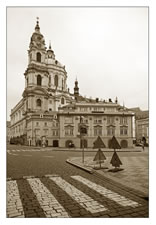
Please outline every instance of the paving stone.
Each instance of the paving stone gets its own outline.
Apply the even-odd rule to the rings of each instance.
[[[99,185],[103,186],[112,191],[119,193],[119,195],[123,195],[127,198],[139,203],[143,206],[148,204],[148,202],[135,196],[140,193],[135,192],[132,188],[128,193],[128,188],[123,188],[122,184],[116,187],[116,185],[113,180],[111,184],[109,182],[100,180],[96,177],[78,169],[65,164],[65,157],[62,152],[54,152],[59,160],[53,161],[53,163],[46,161],[45,157],[43,162],[41,152],[39,152],[36,154],[40,154],[40,157],[35,157],[38,155],[34,155],[29,162],[25,162],[22,158],[21,162],[17,161],[15,157],[10,159],[14,161],[9,161],[9,165],[14,165],[9,167],[8,174],[9,177],[21,177],[24,175],[33,174],[38,175],[38,177],[42,176],[45,174],[51,174],[52,171],[62,177],[63,174],[65,181],[67,177],[69,181],[69,176],[78,175],[84,176],[86,178]],[[103,198],[99,199],[99,194],[94,196],[95,192],[89,191],[83,185],[75,186],[76,182],[73,182],[74,186],[78,188],[80,187],[83,193],[85,193],[89,196],[93,196],[96,201],[101,203],[110,211],[116,211],[119,215],[115,217],[122,217],[122,214],[129,215],[130,213],[127,208],[122,206],[120,210],[124,210],[126,208],[127,212],[122,211],[118,211],[116,206],[117,204],[113,205],[112,203],[109,203],[109,198],[107,202],[102,203]],[[54,190],[56,195],[59,200],[59,203],[67,209],[67,205],[69,205],[73,202],[67,198],[60,195],[58,191]],[[38,207],[35,208],[35,200],[31,197],[29,193],[27,194],[28,201],[26,205],[28,209],[33,209],[37,212]],[[18,201],[17,196],[17,194],[13,192],[8,199],[8,202],[12,204],[13,203],[12,199],[15,195],[15,205]],[[135,209],[131,213],[138,213],[137,217],[141,217],[141,213],[137,210],[141,207],[140,206],[131,209]],[[142,209],[142,217],[147,217],[148,207]],[[42,205],[44,201],[46,201],[44,192],[40,193],[41,201],[43,196]],[[103,212],[100,212],[100,216],[105,217],[110,217],[106,214],[107,210]],[[85,214],[78,217],[87,217],[91,218],[92,216],[90,212],[89,215]],[[39,212],[44,212],[39,209],[37,214],[36,212],[36,217],[42,217]],[[16,168],[16,175],[13,170],[11,172],[11,168]],[[65,218],[65,215],[59,215],[59,218]],[[79,212],[83,214],[82,207],[81,206]],[[82,203],[87,202],[85,198],[82,201]],[[36,163],[39,158],[41,163]],[[116,202],[117,201],[123,200],[116,198]],[[30,199],[32,202],[31,206],[29,203]],[[94,209],[93,204],[90,207]],[[118,176],[118,173],[113,175]],[[71,152],[70,154],[77,154]],[[137,179],[141,179],[138,176]],[[43,179],[49,179],[48,177]],[[69,200],[69,204],[65,204],[68,202]],[[21,210],[18,207],[17,210]],[[45,205],[48,206],[46,202]],[[48,213],[47,217],[50,215]],[[52,188],[56,188],[55,186]],[[71,215],[68,216],[71,217]],[[48,196],[49,199],[49,195]]]
[[[81,176],[72,176],[72,178],[78,181],[83,183],[85,185],[99,193],[105,197],[106,197],[114,201],[123,206],[128,206],[137,207],[139,204],[136,202],[126,198],[127,197],[121,196],[119,194],[109,190],[106,188],[100,185],[98,185]],[[118,199],[122,199],[123,200],[119,202]]]
[[[46,212],[50,211],[51,210],[52,214],[54,209],[55,209],[54,218],[56,214],[56,209],[63,209],[65,210],[58,202],[56,199],[38,178],[33,178],[35,179],[28,179],[28,181],[39,202],[40,204],[40,205],[45,213],[45,214],[47,214]],[[45,198],[42,199],[42,202],[38,197],[40,196],[40,192],[44,192],[45,194],[44,193]],[[57,202],[52,206],[50,206],[50,203],[54,201],[55,202]],[[49,204],[49,206],[45,206],[45,203],[43,206],[43,202],[46,203],[48,202]]]
[[[15,212],[17,213],[10,213],[9,212],[8,217],[16,217],[21,215],[21,213],[19,212]]]
[[[88,211],[91,211],[92,213],[92,209],[91,208],[87,206],[85,208],[85,205],[83,203],[84,200],[89,200],[88,203],[91,201],[94,202],[98,202],[96,201],[95,201],[90,197],[79,190],[72,185],[67,182],[60,177],[52,177],[54,178],[49,178],[53,181],[69,195],[83,207]],[[100,207],[104,209],[102,210],[107,210],[103,205],[99,204]],[[95,212],[98,212],[98,210],[96,211],[95,209]]]

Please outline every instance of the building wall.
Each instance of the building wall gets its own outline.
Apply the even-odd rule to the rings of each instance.
[[[80,141],[79,134],[80,136],[79,130],[80,118],[83,114],[83,124],[85,124],[87,128],[87,134],[85,137],[88,141],[88,147],[92,148],[93,147],[93,143],[97,137],[97,136],[101,136],[107,148],[108,146],[109,148],[109,141],[112,137],[114,135],[118,140],[120,144],[123,140],[127,141],[127,147],[132,147],[133,145],[133,124],[132,120],[133,118],[133,114],[128,114],[123,116],[123,114],[119,113],[115,115],[111,114],[111,112],[107,115],[95,115],[78,113],[77,109],[76,114],[72,113],[65,113],[59,114],[60,128],[60,144],[61,148],[66,146],[66,141],[71,140],[75,146],[76,147],[80,147]],[[122,123],[123,119],[124,116],[125,120],[125,123]],[[122,130],[121,132],[121,128],[122,126]],[[111,118],[111,120],[108,119]],[[113,132],[115,133],[110,133]],[[123,142],[122,145],[123,147]]]
[[[38,24],[35,28],[35,32],[32,34],[28,52],[28,66],[24,74],[25,78],[25,88],[22,99],[13,109],[11,113],[11,135],[14,137],[25,135],[29,144],[36,145],[36,141],[43,138],[47,140],[49,145],[57,145],[56,141],[59,141],[59,147],[66,147],[66,140],[72,140],[76,147],[80,147],[79,128],[80,120],[80,116],[84,116],[84,123],[88,131],[87,136],[88,142],[88,146],[92,147],[95,140],[98,135],[102,137],[107,147],[110,138],[111,139],[114,134],[118,140],[127,140],[129,148],[132,146],[133,128],[132,123],[132,113],[122,110],[122,112],[119,111],[119,104],[110,102],[105,103],[103,102],[88,103],[87,99],[83,98],[83,101],[76,102],[73,95],[67,91],[67,73],[64,66],[56,60],[54,52],[49,45],[48,51],[46,48],[44,38],[40,31]],[[72,114],[68,111],[68,106],[69,102],[73,106],[74,103],[76,108],[71,110]],[[126,117],[126,123],[121,124],[121,118]],[[123,133],[126,129],[126,134],[121,134],[121,125],[123,125]],[[41,99],[41,107],[39,102],[37,107],[37,99]],[[64,99],[64,104],[61,103],[62,96]],[[62,106],[62,114],[58,109]],[[58,85],[55,78],[55,77],[58,76]],[[40,75],[41,79],[39,78],[37,83],[37,76]],[[41,54],[41,58],[37,55],[39,53]],[[115,129],[115,133],[113,133],[113,129]],[[55,123],[59,124],[56,127]],[[56,116],[57,114],[57,118],[53,118]],[[111,118],[109,123],[109,117]]]
[[[149,142],[149,118],[144,118],[146,119],[137,119],[136,122],[136,138],[138,141],[143,139],[141,138],[144,137],[145,137],[148,144]]]

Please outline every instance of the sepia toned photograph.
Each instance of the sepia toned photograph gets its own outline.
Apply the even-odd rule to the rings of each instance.
[[[148,100],[149,62],[149,7],[7,7],[6,11],[7,91],[7,125],[6,194],[6,218],[149,218],[149,105]]]

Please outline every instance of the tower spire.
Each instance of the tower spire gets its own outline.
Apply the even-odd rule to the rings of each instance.
[[[39,17],[36,17],[36,21],[37,19],[35,29],[36,32],[40,32],[39,21]]]
[[[79,96],[79,90],[77,78],[76,76],[74,91],[74,95],[77,96]]]
[[[51,41],[49,41],[49,48],[51,51]]]

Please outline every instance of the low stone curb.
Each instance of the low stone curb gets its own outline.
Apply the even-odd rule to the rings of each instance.
[[[54,150],[53,148],[50,150],[55,151],[67,151],[71,152],[69,151],[74,152],[82,152],[82,149],[68,149],[62,148],[64,149],[59,148],[55,148]],[[123,150],[116,150],[116,152],[122,152],[120,153],[125,152],[133,152],[131,153],[136,152],[142,152],[142,150],[125,150],[121,149]],[[95,152],[96,154],[97,150],[97,149],[94,150],[90,149],[86,150],[85,148],[85,152]],[[113,152],[115,151],[111,149],[109,150],[102,150],[102,152]]]
[[[66,162],[74,166],[86,171],[92,174],[93,173],[93,169],[89,168],[87,168],[84,166],[74,162],[69,159],[67,159]]]

